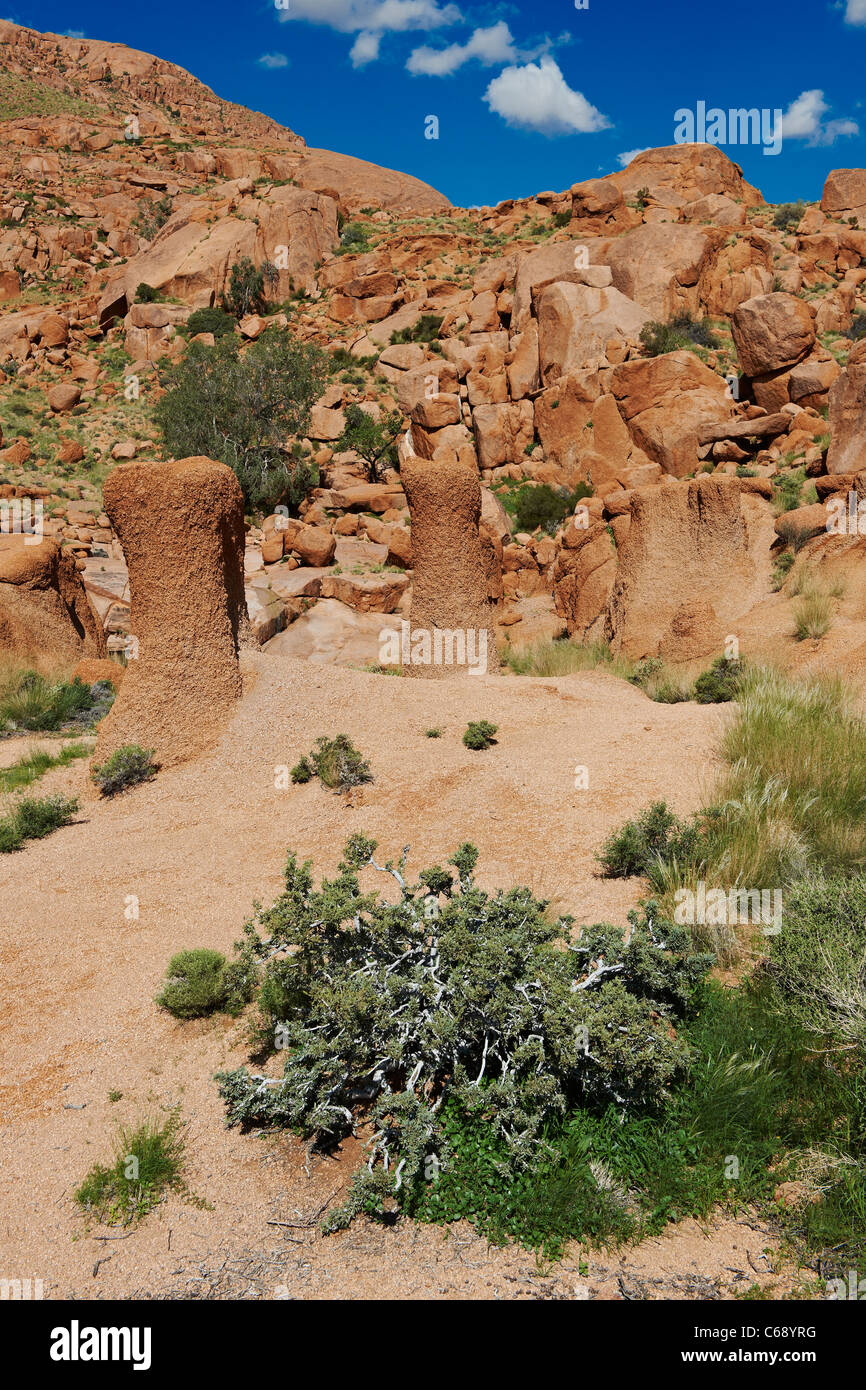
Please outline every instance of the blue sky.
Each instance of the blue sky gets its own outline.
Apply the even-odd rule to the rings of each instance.
[[[754,107],[784,113],[782,152],[764,155],[761,145],[722,145],[770,200],[817,199],[830,168],[866,166],[866,0],[723,0],[710,6],[689,0],[590,0],[504,4],[467,4],[458,0],[154,0],[144,4],[109,5],[106,0],[0,0],[0,15],[35,28],[121,42],[151,52],[188,69],[223,97],[267,113],[305,137],[307,144],[352,154],[417,175],[463,206],[489,204],[547,189],[562,190],[579,180],[612,172],[628,152],[673,142],[677,109]],[[438,119],[438,139],[424,138],[430,115]]]

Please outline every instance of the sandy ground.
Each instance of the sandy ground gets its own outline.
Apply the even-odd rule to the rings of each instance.
[[[664,797],[682,814],[696,808],[714,769],[713,749],[726,714],[723,707],[654,704],[629,685],[597,672],[553,680],[482,677],[440,682],[393,678],[302,662],[277,652],[245,656],[245,697],[212,753],[107,803],[95,798],[83,762],[47,774],[39,789],[79,794],[82,808],[74,824],[0,862],[0,960],[2,1080],[0,1087],[0,1277],[42,1278],[46,1297],[244,1298],[714,1297],[744,1281],[768,1282],[769,1232],[757,1224],[724,1220],[705,1230],[690,1222],[638,1248],[603,1256],[572,1250],[562,1263],[542,1270],[525,1250],[492,1250],[468,1228],[356,1225],[347,1233],[322,1238],[315,1221],[348,1182],[358,1146],[333,1159],[311,1159],[293,1137],[244,1135],[225,1129],[213,1073],[248,1059],[241,1025],[222,1018],[179,1024],[152,1003],[171,954],[202,944],[230,951],[256,898],[268,903],[277,894],[288,848],[314,860],[316,871],[333,871],[347,835],[359,829],[376,837],[385,857],[411,843],[410,867],[441,861],[466,837],[480,847],[478,878],[485,888],[524,882],[581,921],[620,920],[637,897],[636,885],[597,879],[593,856],[608,833],[655,798]],[[179,1105],[187,1126],[188,1182],[202,1207],[173,1195],[131,1232],[85,1226],[71,1195],[93,1162],[110,1159],[116,1127]],[[349,803],[316,784],[275,790],[276,769],[292,765],[319,735],[346,732],[371,761],[376,780]],[[497,747],[473,754],[460,741],[467,722],[477,717],[499,724]],[[578,766],[588,768],[589,789],[574,788]],[[25,749],[3,745],[4,764]]]

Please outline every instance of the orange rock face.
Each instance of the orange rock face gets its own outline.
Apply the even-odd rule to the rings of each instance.
[[[25,661],[48,654],[62,658],[105,657],[105,640],[102,629],[91,607],[73,559],[52,540],[44,539],[38,544],[27,544],[28,537],[13,534],[0,536],[0,651]]]

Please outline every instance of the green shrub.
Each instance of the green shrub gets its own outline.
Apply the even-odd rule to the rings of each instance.
[[[477,850],[465,844],[448,860],[457,872],[435,865],[407,882],[405,850],[399,865],[374,863],[376,843],[356,834],[348,841],[337,878],[314,890],[310,867],[289,856],[285,891],[273,906],[246,924],[244,950],[275,983],[267,996],[278,1045],[287,1054],[282,1078],[254,1076],[242,1068],[218,1076],[229,1124],[290,1126],[329,1149],[362,1124],[369,1126],[368,1161],[357,1171],[347,1203],[327,1218],[328,1230],[345,1225],[361,1210],[380,1215],[389,1202],[408,1208],[419,1198],[430,1163],[450,1165],[449,1107],[483,1127],[493,1143],[496,1180],[506,1189],[553,1155],[548,1128],[578,1106],[615,1103],[622,1115],[661,1101],[688,1063],[688,1052],[671,1025],[686,1016],[709,961],[690,952],[685,934],[667,923],[662,930],[633,912],[631,936],[607,924],[585,929],[578,942],[570,941],[571,918],[548,921],[544,904],[522,887],[490,896],[474,884]],[[392,875],[400,890],[397,904],[361,891],[358,872],[367,865]]]
[[[682,822],[668,808],[665,801],[654,803],[633,821],[626,822],[622,828],[607,839],[597,857],[605,877],[619,878],[643,876],[654,880],[659,866],[678,860],[689,861],[694,858],[701,844],[700,832],[695,824]]]
[[[686,311],[673,316],[667,323],[652,321],[645,325],[640,334],[640,340],[647,356],[653,357],[684,349],[691,349],[697,346],[713,348],[718,346],[718,341],[709,319],[694,320]]]
[[[157,303],[161,301],[164,297],[161,291],[145,282],[140,282],[136,291],[135,302],[140,304]]]
[[[247,509],[268,512],[283,502],[295,510],[319,477],[314,465],[287,449],[287,439],[306,435],[312,407],[327,383],[326,357],[320,349],[293,342],[287,334],[272,331],[241,353],[235,335],[221,337],[213,347],[193,342],[181,361],[161,372],[161,383],[167,390],[155,406],[155,419],[168,455],[180,458],[204,454],[233,468],[242,488]]]
[[[267,261],[257,268],[249,257],[244,257],[232,266],[226,300],[227,308],[238,320],[254,313],[262,313],[265,307],[267,291],[279,282],[279,273],[274,265]]]
[[[217,1011],[223,1011],[236,1015],[253,996],[256,983],[255,971],[241,961],[228,963],[222,953],[205,947],[180,952],[170,959],[166,974],[166,981],[155,1002],[177,1018],[185,1020],[206,1016]]]
[[[0,819],[0,853],[12,852],[21,848],[27,839],[42,839],[54,830],[70,823],[78,808],[77,800],[57,795],[41,799],[22,798],[12,810]]]
[[[780,553],[774,561],[772,576],[772,588],[776,593],[782,588],[795,562],[795,556],[792,550],[785,550]]]
[[[178,1117],[174,1114],[162,1124],[147,1120],[134,1129],[121,1128],[116,1144],[116,1160],[111,1168],[96,1164],[75,1191],[75,1201],[84,1212],[109,1225],[130,1225],[143,1217],[159,1202],[167,1189],[185,1190],[181,1175],[185,1144]]]
[[[414,343],[428,343],[437,338],[443,322],[443,316],[432,314],[422,314],[413,326],[400,330],[395,330],[391,336],[391,344]]]
[[[156,774],[159,766],[152,761],[154,749],[146,750],[137,745],[130,744],[121,746],[113,752],[104,764],[94,767],[91,776],[103,796],[111,797],[131,787],[152,779]]]
[[[856,342],[866,336],[866,312],[858,311],[853,317],[851,325],[847,332],[847,336]]]
[[[235,328],[235,321],[230,314],[217,307],[211,307],[195,310],[189,317],[185,326],[191,336],[203,333],[211,333],[216,338],[229,334],[234,334]]]
[[[554,488],[547,484],[525,483],[514,489],[505,489],[499,494],[506,511],[514,520],[514,531],[532,532],[540,527],[550,534],[555,534],[565,519],[574,512],[578,503],[592,494],[591,486],[580,482],[572,492],[564,488]]]
[[[340,235],[340,244],[338,254],[353,254],[364,253],[370,249],[368,230],[363,224],[356,222],[349,222],[342,229]]]
[[[469,722],[462,740],[465,746],[471,750],[478,751],[485,750],[496,743],[495,735],[497,731],[497,726],[485,720]]]
[[[371,482],[378,482],[383,461],[396,468],[397,460],[396,441],[402,430],[403,418],[401,411],[397,410],[383,413],[378,421],[354,402],[346,407],[344,432],[336,446],[337,451],[353,450],[367,463],[368,477]]]
[[[787,203],[778,205],[773,212],[773,224],[779,230],[786,232],[792,232],[796,230],[805,212],[805,203],[800,200],[794,203]]]
[[[743,675],[743,664],[737,659],[724,656],[714,661],[711,669],[700,674],[694,684],[694,698],[699,703],[704,704],[728,702],[737,698]]]
[[[339,793],[346,792],[356,786],[372,782],[373,776],[368,763],[345,734],[340,734],[332,739],[321,735],[308,757],[302,757],[291,771],[291,778],[294,783],[307,784],[315,775],[327,787]]]
[[[774,496],[773,501],[774,510],[777,516],[800,506],[802,489],[805,478],[805,469],[799,468],[780,475],[773,479]]]
[[[165,224],[171,215],[173,207],[171,196],[166,195],[156,201],[146,195],[138,202],[138,211],[132,225],[141,236],[147,241],[152,241]]]

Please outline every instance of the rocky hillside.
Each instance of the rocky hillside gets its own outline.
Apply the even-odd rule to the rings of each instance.
[[[117,45],[43,35],[3,21],[0,289],[5,311],[0,321],[0,495],[44,503],[44,530],[76,563],[109,646],[123,646],[130,623],[125,558],[102,503],[101,485],[117,460],[161,457],[152,411],[162,392],[157,373],[187,353],[191,313],[221,303],[240,260],[273,268],[265,304],[233,326],[241,345],[282,332],[331,351],[331,381],[296,444],[316,468],[319,481],[293,518],[248,517],[246,595],[254,634],[265,642],[286,628],[297,653],[373,659],[380,613],[409,613],[413,564],[410,505],[396,467],[371,482],[363,459],[340,444],[351,404],[378,420],[402,413],[401,457],[467,465],[480,481],[488,595],[501,643],[557,633],[606,642],[633,658],[683,663],[720,653],[727,634],[793,661],[850,657],[866,640],[857,586],[860,533],[828,534],[834,499],[846,497],[866,463],[866,170],[831,171],[820,204],[771,207],[718,148],[679,145],[645,152],[615,175],[468,213],[413,178],[320,150],[269,119],[224,102],[178,67]],[[835,605],[831,631],[795,644],[790,613],[807,575]],[[527,490],[539,487],[551,514],[525,526]]]

